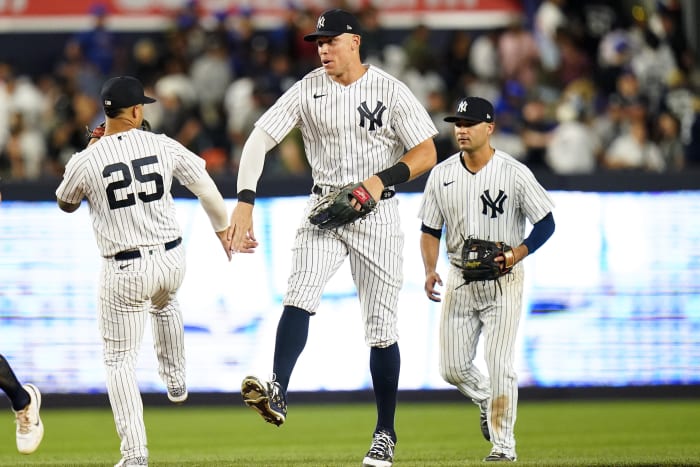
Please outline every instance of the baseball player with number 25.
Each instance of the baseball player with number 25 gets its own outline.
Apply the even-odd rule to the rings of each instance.
[[[522,308],[523,281],[524,273],[521,261],[547,241],[554,231],[553,201],[528,168],[506,153],[491,147],[490,138],[494,130],[494,109],[490,102],[478,97],[465,97],[458,102],[455,115],[444,118],[455,123],[454,135],[460,151],[436,166],[428,177],[419,214],[422,221],[420,247],[425,269],[425,291],[429,300],[441,301],[436,285],[444,285],[436,269],[441,232],[446,226],[446,249],[451,265],[448,276],[440,323],[440,371],[443,378],[479,406],[482,435],[494,445],[485,461],[507,462],[516,460],[514,429],[517,408],[518,386],[514,365],[515,340]],[[483,270],[465,271],[459,267],[480,263],[488,254],[469,259],[463,248],[473,244],[472,239],[478,239],[477,243],[498,242],[492,246],[515,245],[507,248],[495,258],[495,274],[483,281]],[[484,340],[484,353],[489,377],[482,374],[473,363],[480,334]],[[534,225],[530,235],[525,239],[526,219]]]
[[[427,112],[404,84],[376,67],[362,64],[360,57],[361,33],[357,19],[346,11],[337,9],[321,13],[315,31],[304,38],[316,43],[322,66],[306,75],[281,96],[258,120],[243,149],[238,178],[238,200],[231,217],[233,251],[244,247],[247,239],[254,238],[252,215],[257,183],[263,168],[264,156],[295,127],[300,128],[314,183],[305,213],[297,230],[293,250],[292,269],[283,303],[284,307],[278,326],[274,355],[272,382],[251,375],[242,381],[242,396],[246,404],[260,413],[265,420],[276,425],[284,424],[287,413],[286,395],[292,371],[306,344],[310,317],[316,313],[324,287],[348,256],[362,311],[366,343],[370,348],[370,369],[377,408],[377,420],[370,449],[362,463],[367,466],[391,467],[396,436],[394,425],[400,365],[397,328],[397,302],[402,280],[403,234],[401,230],[394,186],[419,176],[434,166],[437,158],[433,138],[437,131]],[[355,222],[318,224],[308,217],[324,196],[349,184],[355,185],[347,194],[358,211],[361,204],[372,206],[372,211]],[[342,353],[342,349],[328,349],[329,354]]]
[[[105,134],[98,139],[93,138],[86,149],[72,156],[66,167],[63,179],[56,192],[58,206],[68,213],[79,208],[83,198],[87,198],[98,247],[103,258],[99,296],[99,327],[102,335],[108,394],[121,444],[121,459],[117,466],[148,465],[148,453],[142,401],[136,379],[135,366],[149,312],[159,374],[166,386],[169,399],[175,403],[184,402],[188,396],[185,375],[184,329],[181,311],[176,296],[185,274],[185,252],[170,190],[175,178],[198,197],[229,259],[228,215],[223,198],[205,168],[205,161],[168,136],[141,130],[144,104],[156,101],[144,95],[143,85],[134,77],[122,76],[110,79],[102,87],[101,96],[106,118]],[[240,249],[252,253],[255,242],[247,242]]]

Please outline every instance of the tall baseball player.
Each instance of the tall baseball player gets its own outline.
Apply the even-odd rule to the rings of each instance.
[[[315,183],[295,238],[291,272],[277,333],[273,365],[273,381],[267,381],[252,375],[242,381],[242,395],[246,404],[259,412],[266,421],[278,425],[285,422],[287,409],[286,395],[292,371],[307,341],[310,316],[316,313],[325,285],[348,257],[361,305],[366,344],[370,347],[370,368],[377,407],[377,421],[371,446],[363,461],[365,466],[391,466],[396,439],[394,424],[400,363],[397,329],[397,300],[402,281],[403,234],[400,225],[394,186],[414,178],[432,168],[436,161],[436,150],[432,139],[437,131],[426,111],[403,83],[374,66],[363,65],[360,58],[360,27],[356,18],[346,11],[337,9],[321,13],[314,32],[305,36],[305,40],[316,42],[322,66],[312,71],[296,83],[258,120],[243,149],[238,180],[238,200],[231,217],[232,246],[234,250],[245,248],[245,242],[255,238],[252,217],[257,182],[262,171],[265,155],[295,127],[300,128]],[[323,231],[308,221],[307,214],[321,196],[348,183],[361,181],[378,207],[361,221]]]
[[[419,213],[422,222],[420,246],[425,269],[425,291],[429,300],[442,301],[436,287],[444,284],[436,268],[441,235],[444,227],[446,232],[446,249],[451,264],[459,263],[464,239],[472,237],[514,245],[509,261],[512,271],[497,281],[477,281],[466,284],[458,267],[450,266],[441,313],[440,340],[440,371],[443,378],[479,406],[482,435],[494,445],[485,461],[516,461],[514,429],[518,392],[517,376],[514,369],[515,340],[522,308],[523,276],[522,259],[536,251],[554,233],[553,201],[527,167],[505,153],[490,146],[490,137],[494,130],[494,110],[490,102],[478,97],[466,97],[459,101],[455,114],[444,119],[455,124],[454,134],[460,151],[436,166],[428,177]],[[483,375],[473,363],[480,334],[484,340],[484,353],[489,376]],[[526,219],[534,225],[530,233],[525,239]],[[499,262],[504,263],[507,259],[500,255]]]
[[[66,167],[63,179],[56,192],[58,206],[68,213],[79,208],[83,197],[87,199],[97,244],[103,258],[99,296],[99,327],[102,335],[108,394],[121,444],[121,459],[117,466],[148,465],[148,452],[142,402],[134,368],[149,313],[160,376],[166,385],[169,399],[175,403],[184,402],[189,394],[186,389],[183,321],[176,295],[185,275],[185,254],[170,192],[174,177],[198,197],[230,260],[227,238],[228,217],[222,196],[205,169],[204,161],[171,138],[140,130],[145,105],[155,100],[146,96],[139,80],[128,75],[109,79],[103,86],[101,94],[106,120],[103,136],[72,157]],[[250,251],[255,245],[248,242],[241,250]]]
[[[38,388],[34,385],[29,383],[22,385],[18,379],[6,358],[0,354],[0,387],[10,400],[15,417],[16,429],[16,445],[19,452],[23,454],[30,454],[37,450],[44,436],[44,427],[40,416],[41,394]],[[0,191],[0,204],[2,201],[2,195]],[[2,181],[0,178],[0,186]]]

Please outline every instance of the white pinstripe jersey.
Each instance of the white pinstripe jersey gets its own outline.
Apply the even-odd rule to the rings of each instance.
[[[527,167],[505,152],[496,150],[490,161],[475,174],[466,169],[460,153],[456,153],[433,168],[428,178],[418,216],[426,226],[440,231],[446,225],[446,245],[449,258],[458,262],[464,238],[470,236],[495,241],[502,241],[512,246],[520,245],[525,237],[526,219],[535,224],[550,212],[554,206],[553,200]]]
[[[103,137],[96,143],[73,155],[66,167],[62,182],[56,191],[57,198],[71,204],[80,203],[83,198],[87,198],[96,239],[102,256],[108,257],[122,251],[138,247],[162,244],[181,236],[181,229],[176,219],[174,203],[170,192],[174,176],[184,185],[188,185],[209,174],[205,171],[205,161],[176,141],[166,136],[133,129],[129,131]]]
[[[383,71],[373,66],[368,66],[367,72],[358,80],[347,86],[342,85],[332,80],[322,67],[314,70],[298,81],[278,99],[276,103],[261,116],[255,124],[279,142],[295,127],[299,127],[302,132],[306,154],[315,184],[336,187],[363,180],[374,174],[395,164],[404,154],[405,149],[410,149],[437,134],[437,130],[427,112],[405,84]]]

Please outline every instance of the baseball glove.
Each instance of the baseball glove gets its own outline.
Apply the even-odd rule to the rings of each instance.
[[[106,126],[106,122],[101,122],[98,126],[91,130],[88,125],[86,128],[86,134],[88,141],[94,138],[98,139],[104,136]],[[144,131],[151,131],[151,126],[149,120],[143,119],[140,129]]]
[[[470,237],[464,240],[462,251],[460,268],[462,269],[462,274],[466,284],[475,281],[496,280],[511,271],[515,261],[514,255],[511,247],[503,242],[494,242]],[[495,258],[502,256],[505,258],[505,262],[496,262]]]
[[[362,183],[352,183],[344,186],[337,190],[332,191],[320,198],[309,214],[309,221],[313,224],[324,230],[333,229],[353,222],[356,220],[364,217],[374,210],[376,206],[376,202]],[[351,203],[352,198],[356,200],[360,207],[358,211]]]
[[[91,130],[86,124],[86,134],[88,141],[94,138],[97,139],[101,138],[105,134],[106,124],[107,123],[103,122],[98,125],[98,126]]]

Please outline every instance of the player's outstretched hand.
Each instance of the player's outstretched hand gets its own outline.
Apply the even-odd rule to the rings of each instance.
[[[425,281],[424,289],[428,298],[432,301],[437,302],[441,302],[440,292],[436,290],[436,284],[442,287],[443,283],[437,272],[434,271],[427,274]]]
[[[227,233],[228,249],[233,253],[253,253],[258,245],[253,228],[253,216],[252,218],[253,205],[245,202],[238,202],[234,208],[231,217],[230,225]]]
[[[216,234],[220,241],[229,261],[231,261],[232,257],[230,246],[230,242],[228,236],[228,228],[221,231],[216,233]]]

